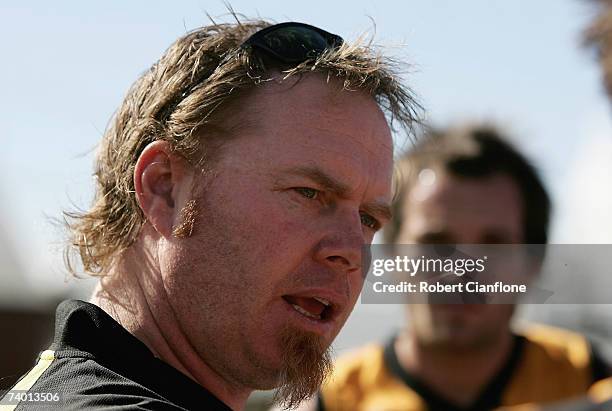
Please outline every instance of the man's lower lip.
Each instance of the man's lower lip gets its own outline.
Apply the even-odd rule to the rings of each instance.
[[[308,317],[305,315],[297,311],[287,302],[283,300],[284,305],[290,317],[294,318],[301,328],[307,331],[315,333],[323,336],[327,336],[331,334],[334,330],[336,322],[332,319],[320,320]]]

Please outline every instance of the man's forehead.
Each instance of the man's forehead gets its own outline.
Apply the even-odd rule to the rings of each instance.
[[[516,184],[512,178],[501,172],[482,176],[466,176],[456,175],[439,167],[421,169],[409,191],[408,202],[419,203],[423,202],[452,203],[456,207],[463,203],[474,207],[489,206],[491,202],[496,202],[500,199],[493,194],[507,193],[513,194]]]
[[[428,181],[417,181],[408,194],[402,207],[405,220],[418,221],[421,228],[432,232],[441,231],[450,226],[469,224],[481,224],[493,226],[503,226],[515,222],[511,216],[520,214],[522,206],[518,189],[512,179],[502,174],[495,174],[481,178],[456,177],[442,171],[435,179]]]
[[[243,102],[244,113],[239,113],[257,123],[250,127],[249,133],[261,138],[264,135],[274,135],[278,140],[273,144],[282,144],[286,150],[291,150],[290,145],[297,145],[300,151],[308,145],[314,151],[333,150],[339,155],[366,155],[375,157],[378,162],[392,162],[393,152],[393,143],[385,115],[372,97],[361,92],[331,90],[338,87],[337,80],[328,84],[319,72],[305,77],[298,82],[288,80],[292,86],[268,84],[248,95]],[[329,99],[334,94],[334,100]]]
[[[313,114],[323,112],[333,117],[344,115],[352,110],[351,106],[346,104],[348,100],[358,100],[363,103],[369,103],[372,110],[371,115],[380,117],[386,124],[386,117],[374,97],[364,90],[354,89],[349,90],[345,89],[342,79],[330,76],[320,72],[314,72],[286,77],[279,73],[260,85],[247,95],[249,99],[256,100],[257,104],[247,104],[247,109],[262,115],[273,112],[275,108],[308,110]]]

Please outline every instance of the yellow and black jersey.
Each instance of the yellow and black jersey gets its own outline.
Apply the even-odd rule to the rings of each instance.
[[[586,339],[577,334],[550,327],[536,326],[521,335],[515,335],[512,349],[504,365],[483,390],[480,396],[468,407],[459,407],[438,395],[426,385],[409,373],[400,365],[394,349],[395,338],[390,339],[385,346],[371,345],[342,357],[337,361],[333,375],[320,391],[318,409],[329,411],[482,411],[527,404],[538,404],[549,403],[585,395],[593,383],[609,375],[609,369],[592,348]]]
[[[55,338],[51,347],[40,355],[37,364],[11,388],[3,398],[0,410],[27,410],[31,409],[84,410],[114,409],[119,410],[153,409],[158,410],[195,410],[232,411],[226,405],[201,386],[174,368],[155,357],[147,347],[97,306],[82,301],[70,300],[60,304],[57,308]],[[23,392],[33,394],[19,397],[25,399],[18,403],[8,399],[9,394]],[[42,395],[57,394],[57,402],[51,398],[43,405],[34,400]]]

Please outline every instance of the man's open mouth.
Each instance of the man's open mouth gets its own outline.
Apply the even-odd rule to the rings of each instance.
[[[290,295],[284,295],[283,299],[294,308],[295,311],[313,320],[325,321],[332,318],[333,306],[330,301],[324,298],[315,296],[311,297],[306,297]]]

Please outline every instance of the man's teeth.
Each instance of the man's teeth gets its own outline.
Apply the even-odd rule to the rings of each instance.
[[[291,304],[294,309],[304,315],[310,318],[316,319],[320,320],[322,318],[320,317],[322,316],[313,314],[307,311],[300,306],[296,304]]]
[[[314,299],[326,306],[326,307],[330,305],[330,302],[328,300],[318,297],[313,297],[313,299]]]

